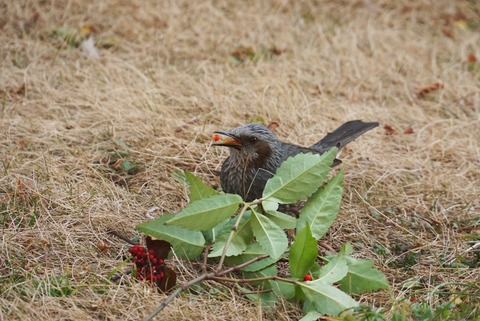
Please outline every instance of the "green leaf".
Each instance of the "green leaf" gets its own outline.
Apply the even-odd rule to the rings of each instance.
[[[201,199],[208,198],[211,196],[220,194],[212,188],[206,185],[201,179],[194,175],[190,172],[185,170],[183,173],[189,188],[189,202],[193,202]]]
[[[275,201],[270,199],[265,199],[267,200],[263,200],[261,204],[263,209],[267,212],[272,211],[277,211],[277,210],[279,206],[278,202]]]
[[[165,214],[158,218],[142,223],[136,226],[136,229],[150,236],[169,242],[172,246],[173,250],[180,258],[191,259],[195,258],[201,254],[205,244],[205,240],[201,232],[188,230],[184,228],[176,226],[165,226],[164,223],[175,216],[172,214]]]
[[[208,198],[195,201],[190,204],[173,218],[165,223],[167,225],[174,225],[181,226],[188,229],[195,230],[208,230],[212,228],[234,215],[237,210],[239,205],[243,202],[242,198],[238,195],[230,194],[221,194],[219,195],[215,195]]]
[[[297,219],[294,217],[290,215],[285,214],[281,212],[275,211],[268,211],[263,214],[270,219],[276,224],[283,229],[293,229],[296,227],[297,223]]]
[[[275,264],[273,264],[259,271],[249,272],[243,272],[245,280],[246,279],[264,278],[267,277],[276,276],[278,273],[277,268]],[[269,280],[261,280],[263,281],[258,281],[248,282],[248,283],[262,288],[263,289],[270,289],[271,284],[270,284]]]
[[[346,257],[346,261],[348,265],[348,273],[342,280],[338,282],[340,289],[348,293],[356,294],[360,294],[371,291],[388,288],[388,282],[382,272],[376,269],[372,268],[373,262],[366,260],[361,260],[350,257]]]
[[[302,279],[309,271],[309,270],[315,261],[318,253],[317,242],[312,235],[309,225],[307,224],[296,236],[295,240],[291,246],[289,256],[289,262],[291,274],[293,278]]]
[[[252,293],[250,290],[250,293],[245,296],[250,299],[252,301],[263,307],[273,307],[278,300],[277,296],[274,293],[270,292],[262,292]]]
[[[295,286],[294,284],[281,281],[278,281],[270,280],[270,286],[273,291],[279,296],[283,297],[288,300],[289,300],[295,297]]]
[[[138,166],[129,161],[123,161],[120,165],[121,169],[125,172],[127,173],[134,170],[138,169]]]
[[[124,141],[119,139],[120,140],[115,140],[114,143],[119,146],[126,150],[130,150],[130,148]]]
[[[311,195],[321,186],[331,168],[337,149],[333,148],[321,155],[313,154],[299,154],[286,160],[282,164],[277,170],[275,176],[267,181],[263,194],[263,198],[283,204],[294,203]]]
[[[311,196],[307,201],[301,211],[298,222],[297,233],[308,223],[311,227],[313,236],[318,240],[323,236],[334,221],[340,208],[343,191],[343,169],[336,175],[330,181]]]
[[[328,263],[325,266],[321,267],[318,278],[312,282],[318,283],[322,283],[331,285],[341,280],[346,276],[348,271],[347,258],[345,255],[345,245],[340,252],[336,255],[330,258]]]
[[[299,320],[300,321],[315,321],[319,319],[320,319],[320,317],[324,316],[323,314],[319,313],[316,311],[309,311],[304,317]]]
[[[269,255],[275,260],[277,260],[284,253],[288,246],[288,240],[284,231],[270,219],[252,209],[253,214],[251,226],[254,234],[257,240],[265,251]]]
[[[305,282],[299,284],[303,293],[304,293],[307,299],[314,305],[317,312],[333,316],[338,316],[343,311],[358,306],[358,303],[351,297],[347,294],[333,286],[328,284],[311,282]]]
[[[235,232],[226,254],[227,257],[232,256],[236,256],[242,253],[246,249],[248,244],[252,241],[253,237],[251,226],[251,211],[245,213],[236,231]],[[227,240],[230,234],[231,228],[233,228],[234,223],[230,228],[220,235],[214,244],[211,251],[208,256],[211,257],[218,257],[222,255]],[[236,221],[237,217],[236,217],[231,220]]]
[[[241,255],[229,257],[226,258],[225,261],[228,265],[233,266],[238,265],[251,260],[259,256],[266,255],[266,252],[257,241],[254,243],[249,244],[245,250]],[[272,257],[268,257],[241,268],[242,271],[251,272],[257,271],[261,270],[270,265],[271,265],[277,261],[271,258]]]

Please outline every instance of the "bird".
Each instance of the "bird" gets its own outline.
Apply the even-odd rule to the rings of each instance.
[[[220,186],[225,193],[238,194],[248,203],[261,198],[267,181],[274,176],[278,167],[287,159],[300,153],[322,154],[334,147],[340,149],[364,133],[378,126],[379,122],[364,122],[360,120],[352,120],[343,124],[311,146],[305,147],[281,141],[269,128],[259,123],[251,123],[229,130],[218,130],[214,132],[212,145],[228,147],[230,153],[221,166],[220,177]],[[337,158],[333,165],[341,163]]]

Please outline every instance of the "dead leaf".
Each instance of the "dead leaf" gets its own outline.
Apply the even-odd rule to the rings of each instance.
[[[112,246],[108,244],[102,240],[99,240],[97,243],[97,249],[101,252],[105,252],[109,250]]]
[[[404,134],[413,134],[414,132],[413,128],[411,127],[409,127],[404,130]]]
[[[384,128],[386,135],[392,135],[396,132],[395,131],[391,125],[386,124],[385,123]]]
[[[243,62],[248,59],[252,59],[255,55],[255,51],[252,47],[248,46],[238,46],[230,55],[240,63]]]
[[[25,92],[25,82],[17,87],[9,86],[10,87],[5,87],[2,89],[0,89],[0,94],[9,94],[13,96],[24,96]]]
[[[277,46],[272,46],[269,50],[272,55],[277,55],[277,56],[282,54],[285,51],[283,50],[282,50],[276,47]]]
[[[444,87],[443,83],[437,82],[431,85],[419,87],[416,87],[415,90],[418,98],[422,98],[426,95],[434,91],[436,91],[444,88]]]
[[[176,273],[171,269],[165,266],[163,269],[164,274],[163,278],[157,280],[157,286],[162,292],[166,292],[172,288],[176,285]]]
[[[467,56],[467,60],[469,64],[475,64],[477,62],[477,58],[475,54],[474,53],[471,53]]]
[[[453,30],[450,26],[447,26],[442,28],[442,33],[447,37],[453,40],[454,39],[455,39],[454,31]]]
[[[280,121],[276,119],[272,120],[267,126],[267,127],[270,131],[275,132],[276,130],[280,125]]]

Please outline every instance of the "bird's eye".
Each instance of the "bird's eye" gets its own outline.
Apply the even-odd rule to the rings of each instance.
[[[252,143],[253,143],[257,142],[258,138],[254,136],[250,137],[249,141]]]

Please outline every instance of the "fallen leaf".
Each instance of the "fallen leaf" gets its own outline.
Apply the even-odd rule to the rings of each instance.
[[[415,89],[416,93],[419,98],[423,98],[426,95],[434,91],[444,88],[444,87],[443,83],[437,82],[435,83],[427,86],[417,87]]]
[[[453,30],[450,26],[445,26],[447,27],[442,28],[442,33],[447,37],[451,39],[455,39],[454,31]]]
[[[25,93],[25,82],[17,87],[10,86],[8,87],[4,87],[4,89],[0,89],[0,94],[7,93],[12,95],[13,96],[23,96]]]
[[[280,124],[279,120],[275,119],[276,120],[272,120],[267,126],[267,127],[270,131],[275,132],[276,130],[280,125]]]
[[[282,54],[285,51],[280,49],[279,50],[276,46],[272,46],[269,50],[272,55],[277,55],[277,56]]]
[[[391,125],[386,124],[385,123],[384,128],[386,135],[392,135],[396,132],[395,131]]]
[[[412,134],[414,133],[413,128],[409,127],[410,128],[406,128],[404,131],[404,134]]]
[[[255,51],[252,47],[248,46],[239,46],[231,53],[231,57],[232,57],[239,63],[241,63],[248,59],[252,59],[255,55]]]
[[[109,250],[112,246],[111,246],[102,240],[99,240],[97,243],[97,249],[101,252],[105,252]]]
[[[467,57],[467,59],[468,63],[473,64],[475,64],[477,61],[476,55],[474,53],[470,53]]]

